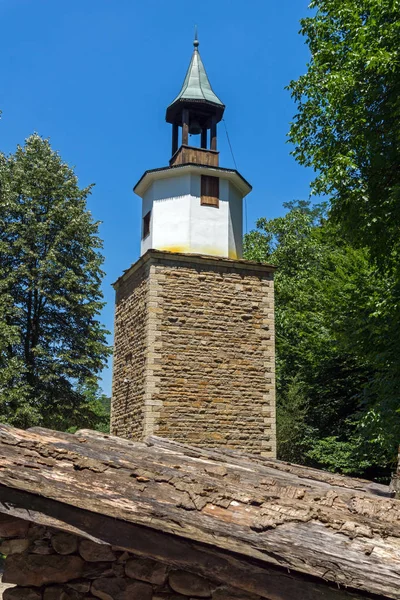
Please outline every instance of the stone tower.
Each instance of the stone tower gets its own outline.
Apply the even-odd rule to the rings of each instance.
[[[142,230],[141,257],[115,283],[116,303],[111,433],[137,441],[153,434],[200,446],[216,447],[221,446],[272,457],[276,454],[274,352],[274,305],[273,266],[242,260],[242,200],[251,190],[249,183],[235,170],[220,167],[217,146],[217,124],[222,118],[225,107],[213,91],[200,56],[196,38],[193,55],[181,91],[167,109],[166,121],[172,124],[172,155],[169,166],[146,171],[134,188],[135,193],[142,198]],[[199,146],[189,143],[199,135]]]

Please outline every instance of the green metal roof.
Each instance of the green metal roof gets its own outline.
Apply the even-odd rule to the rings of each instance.
[[[212,88],[198,50],[199,43],[196,36],[194,43],[194,51],[192,57],[181,91],[171,104],[169,105],[170,107],[179,101],[203,101],[212,103],[224,107],[224,105],[214,92]]]

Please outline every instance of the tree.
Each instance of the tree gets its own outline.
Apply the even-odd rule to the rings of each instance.
[[[83,427],[89,428],[106,433],[110,433],[110,424],[111,398],[104,394],[97,383],[91,381],[85,384],[77,386],[77,392],[84,398],[85,416],[85,423],[82,425],[81,412],[78,405],[76,418],[71,420],[71,415],[69,415],[68,423],[63,424],[58,428],[63,429],[67,429],[68,432],[74,433],[79,429]],[[76,424],[70,425],[71,421]]]
[[[383,332],[381,322],[376,323],[375,298],[384,293],[386,283],[370,260],[367,250],[354,248],[340,234],[338,227],[332,223],[324,205],[311,207],[306,201],[285,205],[289,210],[284,216],[272,220],[260,219],[257,224],[258,229],[245,236],[245,257],[278,265],[276,284],[277,403],[278,448],[279,458],[358,475],[387,476],[400,434],[399,414],[388,412],[377,392],[375,384],[382,374],[374,352],[379,349],[366,343],[365,332],[372,329]],[[376,419],[376,407],[379,403],[381,408]]]
[[[106,331],[97,318],[103,305],[100,286],[103,274],[101,267],[103,258],[100,252],[102,243],[98,235],[98,223],[94,222],[86,206],[86,200],[91,191],[91,186],[81,189],[73,171],[51,147],[49,142],[35,134],[27,139],[24,147],[18,147],[14,155],[0,156],[0,283],[2,294],[0,305],[0,418],[21,427],[37,424],[62,428],[75,425],[84,426],[93,419],[80,386],[94,383],[109,354],[106,342]]]
[[[317,175],[312,187],[315,194],[326,194],[331,202],[331,217],[347,240],[355,248],[367,248],[369,260],[375,264],[374,277],[377,288],[366,295],[361,289],[355,304],[348,305],[341,318],[343,328],[353,331],[352,324],[359,323],[354,336],[342,336],[342,342],[363,356],[374,372],[364,390],[365,412],[361,423],[366,435],[388,454],[394,443],[400,439],[399,415],[400,407],[400,356],[398,350],[400,334],[400,55],[399,0],[313,0],[310,7],[315,10],[314,15],[302,20],[302,32],[311,51],[311,59],[305,74],[289,85],[298,110],[288,136],[294,145],[294,155],[301,164],[313,167]],[[358,320],[353,316],[356,309],[359,314]]]
[[[305,74],[288,86],[299,109],[290,130],[290,139],[295,147],[293,154],[301,164],[313,167],[318,173],[313,185],[314,193],[328,195],[332,200],[333,217],[341,224],[353,243],[370,249],[371,255],[390,268],[397,264],[400,247],[399,224],[400,218],[400,31],[399,24],[400,0],[312,0],[310,7],[316,10],[314,15],[301,21],[301,32],[305,37],[311,52],[311,59]]]

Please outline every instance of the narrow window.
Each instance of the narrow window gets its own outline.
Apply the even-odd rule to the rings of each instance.
[[[143,224],[142,239],[145,239],[150,233],[150,225],[151,215],[151,211],[150,211],[144,216],[143,220]]]
[[[206,175],[201,175],[201,205],[211,206],[219,208],[219,179],[220,178]]]

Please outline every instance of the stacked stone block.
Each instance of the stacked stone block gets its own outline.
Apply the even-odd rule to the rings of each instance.
[[[112,415],[113,428],[122,432],[127,439],[140,439],[143,432],[143,400],[145,396],[145,375],[146,359],[148,352],[148,342],[146,338],[149,321],[148,289],[149,285],[147,268],[132,273],[130,277],[122,281],[118,291],[118,301],[115,314],[115,334],[114,345],[116,349],[113,368],[114,376]]]
[[[113,392],[111,429],[113,434],[131,439],[142,439],[152,434],[201,447],[224,447],[274,457],[276,452],[275,432],[274,305],[273,268],[248,261],[180,254],[150,250],[116,282],[116,303]]]
[[[148,558],[136,556],[122,548],[100,544],[56,529],[40,526],[22,520],[0,516],[0,552],[7,555],[3,577],[3,582],[15,585],[6,589],[3,594],[4,600],[171,600],[187,600],[201,598],[212,600],[260,600],[258,596],[248,595],[199,576],[194,572],[184,571]]]

